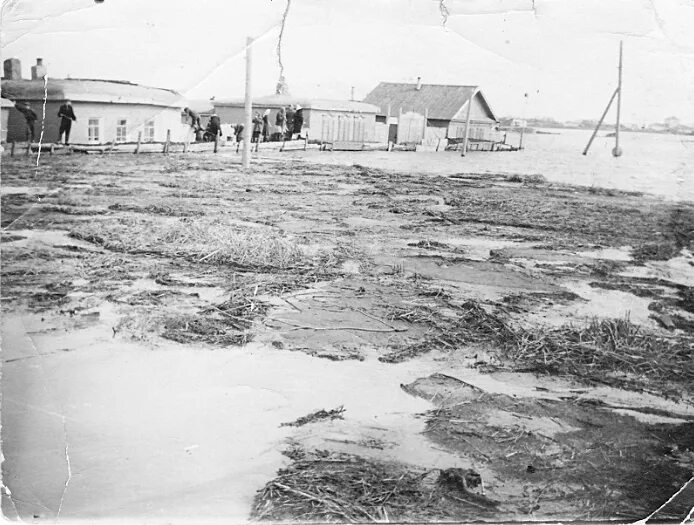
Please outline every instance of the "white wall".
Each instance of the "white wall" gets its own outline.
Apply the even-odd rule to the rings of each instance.
[[[77,120],[71,124],[70,144],[104,144],[116,139],[117,120],[123,119],[127,120],[126,132],[126,142],[136,142],[138,137],[138,131],[142,131],[144,140],[144,123],[150,119],[154,120],[154,142],[162,142],[166,140],[167,130],[171,129],[171,140],[177,142],[185,140],[191,128],[182,121],[180,109],[146,105],[98,103],[73,101],[73,107]],[[60,120],[57,115],[61,102],[47,102],[46,107],[46,120],[43,138],[44,142],[57,142]],[[15,109],[10,109],[7,141],[25,141],[25,118]],[[88,141],[88,124],[90,118],[98,118],[100,123],[99,142]],[[35,127],[37,142],[41,133],[43,110],[41,102],[31,102],[32,108],[38,116]]]

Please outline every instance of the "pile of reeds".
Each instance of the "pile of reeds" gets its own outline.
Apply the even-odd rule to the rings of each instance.
[[[118,222],[102,223],[94,223],[82,226],[70,232],[72,237],[96,244],[113,251],[132,253],[151,253],[175,257],[181,257],[198,262],[221,265],[233,265],[239,267],[277,269],[285,269],[305,262],[307,258],[301,249],[289,238],[273,230],[261,228],[240,229],[220,221],[205,219],[184,219],[170,221],[155,221],[122,220]]]
[[[610,381],[620,374],[626,380],[637,378],[649,382],[671,381],[694,386],[694,339],[683,337],[676,338],[662,337],[646,331],[625,319],[595,320],[583,328],[568,326],[550,330],[517,331],[515,340],[504,346],[505,354],[523,369],[565,375],[571,375],[598,381]]]
[[[427,483],[423,480],[430,472],[398,464],[365,459],[355,455],[318,451],[310,454],[302,454],[286,469],[280,470],[277,477],[257,493],[252,512],[253,520],[259,520],[317,522],[419,522],[437,520],[471,520],[491,510],[472,499],[469,493],[462,489],[449,487],[437,482],[438,471],[431,471],[433,480]]]
[[[587,381],[614,384],[628,388],[648,386],[660,387],[675,383],[691,389],[694,384],[694,338],[686,335],[664,336],[648,331],[626,319],[597,319],[582,327],[568,325],[557,328],[540,328],[528,329],[511,326],[497,311],[489,311],[471,299],[460,305],[454,305],[447,301],[445,305],[456,313],[455,318],[443,317],[432,307],[419,306],[407,311],[403,309],[391,312],[390,318],[425,324],[431,329],[423,339],[406,347],[396,348],[378,359],[384,362],[399,362],[432,350],[453,351],[470,344],[494,345],[503,357],[511,362],[514,370],[573,376]]]

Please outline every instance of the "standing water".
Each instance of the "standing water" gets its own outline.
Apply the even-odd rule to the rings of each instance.
[[[470,152],[463,159],[459,152],[323,152],[311,151],[294,154],[311,161],[342,164],[358,164],[373,168],[390,169],[402,172],[448,175],[462,173],[518,174],[522,175],[541,174],[549,181],[657,194],[673,200],[694,200],[694,136],[624,132],[620,136],[621,157],[614,158],[610,152],[614,146],[614,137],[607,137],[607,131],[600,131],[586,157],[582,152],[590,137],[591,130],[552,129],[545,132],[552,134],[529,134],[524,137],[525,150],[516,152]],[[509,132],[507,139],[508,144],[518,145],[518,135]]]

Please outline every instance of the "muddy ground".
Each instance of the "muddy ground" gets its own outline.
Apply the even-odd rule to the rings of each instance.
[[[668,202],[646,195],[545,183],[541,178],[464,174],[442,177],[264,159],[248,175],[225,156],[44,156],[38,169],[26,158],[2,158],[2,306],[5,318],[21,326],[36,325],[31,340],[58,332],[67,346],[14,357],[4,323],[3,442],[6,515],[24,517],[91,516],[79,499],[108,497],[103,493],[70,494],[68,484],[37,489],[22,459],[42,447],[11,427],[28,423],[37,406],[25,404],[7,414],[7,401],[21,403],[27,366],[50,354],[45,375],[70,360],[72,374],[82,366],[69,338],[79,339],[86,360],[90,345],[137,345],[140,349],[170,349],[172,356],[218,359],[221,352],[242,354],[244,347],[271,357],[299,351],[310,360],[335,360],[331,374],[379,379],[378,389],[367,382],[318,386],[311,378],[290,388],[316,392],[308,410],[282,412],[281,433],[269,446],[278,453],[270,475],[247,478],[230,464],[225,475],[248,481],[247,517],[265,520],[396,521],[643,518],[658,509],[657,518],[682,519],[694,504],[694,482],[660,510],[660,506],[688,482],[694,469],[694,204]],[[238,421],[260,424],[271,420],[250,399]],[[128,504],[133,516],[161,516],[175,508],[164,502],[156,512],[141,502]],[[81,474],[86,482],[109,467],[105,461]],[[226,512],[217,493],[209,515]],[[80,469],[73,460],[68,480]]]

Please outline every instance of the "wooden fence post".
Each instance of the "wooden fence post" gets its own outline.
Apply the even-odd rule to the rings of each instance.
[[[218,152],[219,142],[219,135],[218,133],[215,137],[214,144],[214,148],[213,152],[216,153]]]
[[[31,142],[29,139],[27,142],[27,146],[26,150],[25,155],[28,156],[30,155],[31,147]]]
[[[168,129],[167,132],[166,140],[163,151],[164,154],[168,154],[170,145],[171,131],[172,130]]]
[[[135,154],[139,154],[141,143],[142,134],[141,130],[138,134],[137,144],[134,152]]]
[[[11,143],[11,153],[10,153],[12,157],[14,156],[15,152],[15,143],[14,139]]]

